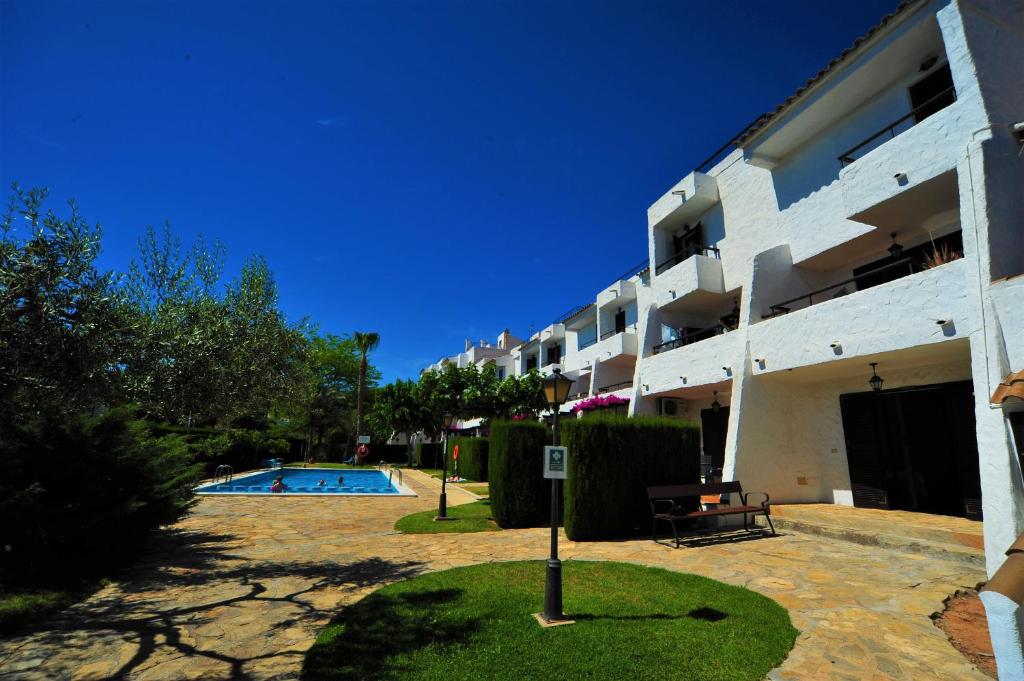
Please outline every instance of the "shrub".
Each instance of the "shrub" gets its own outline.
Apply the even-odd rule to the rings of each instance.
[[[441,461],[440,456],[440,443],[430,443],[420,442],[416,444],[414,465],[421,468],[440,468]]]
[[[452,458],[453,447],[459,444],[459,451],[458,468],[460,475],[470,480],[484,482],[488,480],[488,469],[489,439],[482,437],[455,437],[449,439],[447,447],[449,472],[455,470],[455,463]]]
[[[290,444],[286,439],[275,437],[261,431],[231,428],[217,435],[196,441],[191,447],[197,461],[203,465],[206,473],[211,475],[219,464],[231,465],[236,473],[257,468],[261,461],[272,458],[281,458],[287,456],[291,450]]]
[[[0,481],[0,544],[8,548],[0,553],[0,579],[4,584],[61,581],[99,575],[128,556],[152,530],[182,518],[193,500],[192,487],[199,476],[199,467],[192,464],[185,441],[177,435],[153,438],[143,422],[134,420],[129,409],[115,409],[99,417],[72,416],[40,417],[28,424],[0,426],[0,452],[6,465]]]
[[[501,528],[531,527],[545,524],[550,518],[550,482],[543,478],[543,448],[549,441],[549,429],[537,421],[498,421],[491,424],[488,463],[489,493],[493,517]]]
[[[571,420],[562,426],[562,443],[569,448],[568,476],[564,488],[564,515],[566,536],[575,541],[632,535],[640,528],[650,527],[651,515],[645,487],[653,485],[699,483],[700,434],[697,425],[675,419],[652,417],[628,418],[616,415],[594,415],[585,419]]]

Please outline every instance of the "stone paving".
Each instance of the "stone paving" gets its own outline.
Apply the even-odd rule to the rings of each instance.
[[[43,631],[0,642],[0,680],[47,679],[297,679],[304,655],[320,629],[338,609],[386,583],[427,571],[491,561],[546,558],[548,531],[539,529],[467,534],[401,535],[391,529],[397,517],[434,506],[439,482],[414,471],[405,480],[421,496],[414,498],[205,497],[191,516],[155,539],[143,560],[115,583],[62,614]],[[701,574],[763,593],[787,607],[801,635],[785,663],[768,676],[773,679],[987,679],[956,651],[928,618],[956,588],[972,587],[985,576],[971,566],[794,533],[756,539],[729,534],[705,539],[703,545],[676,549],[643,540],[589,543],[562,542],[562,559],[619,560]],[[448,503],[465,503],[476,498],[452,485]],[[572,613],[572,593],[565,593],[566,611]]]

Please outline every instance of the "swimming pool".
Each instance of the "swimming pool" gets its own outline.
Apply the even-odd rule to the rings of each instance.
[[[205,495],[232,494],[285,496],[290,495],[377,495],[416,496],[413,492],[399,482],[400,478],[398,471],[394,471],[389,482],[389,472],[373,469],[293,468],[278,468],[233,476],[233,480],[203,484],[196,488],[196,493]],[[282,477],[286,490],[280,493],[271,493],[271,486],[277,477]],[[339,476],[343,477],[343,485],[338,484]]]

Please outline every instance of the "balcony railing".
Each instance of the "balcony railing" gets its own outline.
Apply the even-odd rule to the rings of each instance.
[[[613,283],[620,281],[628,281],[632,276],[640,275],[642,280],[644,272],[649,271],[649,261],[645,259],[645,260],[635,266],[612,282]]]
[[[596,337],[578,344],[578,350],[582,350],[595,345],[598,341]]]
[[[916,258],[904,258],[897,261],[825,287],[770,306],[770,313],[761,316],[764,320],[791,312],[793,304],[806,301],[806,308],[814,305],[814,297],[830,292],[835,291],[831,298],[835,298],[848,294],[840,290],[847,285],[853,283],[859,283],[866,280],[878,282],[879,275],[895,275],[891,281],[914,273],[920,269]],[[898,275],[901,270],[906,270],[906,274]],[[818,302],[823,302],[820,298]]]
[[[655,345],[652,349],[652,354],[658,354],[707,339],[728,332],[729,328],[721,324],[690,332],[682,332],[678,338]]]
[[[720,259],[720,252],[718,248],[710,246],[691,246],[685,250],[658,264],[655,269],[655,274],[660,275],[666,270],[691,257],[699,254]]]
[[[567,397],[566,401],[571,401],[589,397],[589,390],[582,390],[575,393],[571,394]]]
[[[600,335],[600,340],[605,340],[621,333],[624,333],[628,331],[636,332],[636,324],[630,324],[625,327],[613,329],[604,333]]]
[[[598,389],[598,393],[603,393],[615,391],[622,389],[628,388],[633,386],[633,381],[630,380],[605,386]]]
[[[951,104],[956,101],[955,88],[951,86],[937,94],[892,123],[849,150],[840,155],[838,159],[842,168],[858,160],[852,155],[887,133],[891,139],[896,137],[897,133],[895,129],[904,122],[916,116],[922,111],[952,95]]]
[[[582,314],[596,305],[593,303],[589,303],[585,305],[575,307],[557,318],[551,323],[554,325],[563,324]]]

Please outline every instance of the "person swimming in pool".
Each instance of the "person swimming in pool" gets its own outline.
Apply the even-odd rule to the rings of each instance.
[[[344,480],[342,475],[339,475],[337,482],[339,487],[344,486]]]
[[[283,482],[283,478],[279,475],[274,481],[270,489],[272,493],[282,493],[288,488]]]
[[[320,479],[318,483],[318,486],[323,487],[327,484],[326,483],[324,479]]]

